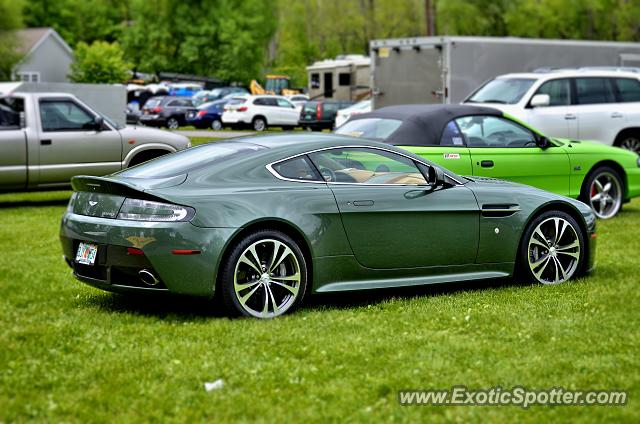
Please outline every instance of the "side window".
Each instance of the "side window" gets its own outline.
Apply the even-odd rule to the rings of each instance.
[[[415,163],[410,159],[394,153],[381,150],[366,148],[337,148],[309,154],[310,159],[319,171],[323,179],[328,182],[385,185],[425,185],[427,182]]]
[[[293,104],[288,101],[284,99],[277,98],[277,104],[279,107],[290,108],[294,108]]]
[[[270,106],[272,106],[277,107],[278,105],[277,99],[269,97],[265,99],[265,105]]]
[[[570,83],[569,79],[557,79],[555,80],[547,81],[537,90],[535,94],[547,94],[550,98],[549,106],[562,106],[570,104]]]
[[[440,145],[445,146],[464,146],[464,141],[462,135],[455,122],[456,121],[450,121],[447,125],[444,130],[440,141]]]
[[[532,131],[512,121],[502,118],[494,116],[469,116],[456,119],[458,125],[466,140],[468,147],[511,148],[536,147],[536,138]]]
[[[321,181],[321,179],[317,172],[305,156],[295,158],[273,165],[273,170],[281,176],[285,178],[304,181]]]
[[[264,106],[265,104],[265,99],[263,98],[256,98],[253,103],[255,105],[260,106]]]
[[[577,104],[599,104],[615,102],[615,98],[608,78],[575,78],[576,90],[576,98]]]
[[[13,98],[9,97],[0,99],[0,131],[5,130],[13,130],[20,129],[20,114],[24,112],[24,101],[20,98]]]
[[[339,86],[350,86],[351,84],[351,74],[349,73],[339,73],[338,76],[338,80]]]
[[[42,100],[39,104],[41,120],[43,131],[76,131],[92,129],[95,118],[71,100]]]
[[[624,102],[640,102],[640,80],[637,80],[629,78],[615,78],[615,86],[618,96],[619,101]]]
[[[320,87],[320,77],[319,73],[313,73],[311,74],[310,83],[310,88],[313,89],[319,89]]]
[[[181,106],[181,101],[179,100],[172,100],[166,105],[169,107],[176,107]]]

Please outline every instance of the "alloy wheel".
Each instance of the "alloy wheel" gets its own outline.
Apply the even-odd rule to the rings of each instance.
[[[627,137],[620,143],[620,147],[634,152],[638,154],[640,154],[640,139],[636,137]]]
[[[250,315],[260,318],[269,318],[278,316],[284,313],[295,303],[299,293],[302,281],[300,266],[298,259],[293,251],[287,244],[275,239],[262,239],[252,244],[242,252],[236,264],[234,275],[234,291],[240,306]]]
[[[558,284],[568,280],[575,274],[580,262],[581,249],[580,240],[576,230],[570,222],[560,217],[550,217],[540,223],[532,233],[528,243],[528,264],[532,274],[541,284]]]
[[[256,118],[254,121],[253,126],[254,130],[260,132],[265,130],[266,128],[266,124],[264,120],[260,118]]]
[[[598,218],[603,219],[607,219],[612,217],[618,213],[622,203],[622,190],[618,177],[609,172],[605,171],[597,174],[592,183],[589,192],[589,201],[592,209]]]
[[[167,127],[170,129],[174,130],[179,128],[179,124],[178,120],[174,118],[170,118],[167,122]]]
[[[213,130],[218,131],[222,130],[222,125],[221,121],[216,119],[212,122],[211,127]]]

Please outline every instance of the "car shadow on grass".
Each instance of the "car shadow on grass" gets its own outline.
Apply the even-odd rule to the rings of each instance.
[[[18,208],[27,207],[41,207],[62,206],[66,206],[69,202],[69,198],[64,199],[37,200],[21,200],[4,202],[0,202],[0,209]]]
[[[212,318],[229,318],[217,299],[207,299],[167,294],[121,294],[101,292],[82,298],[79,302],[83,306],[93,308],[112,313],[127,313],[183,322]],[[508,279],[497,279],[468,282],[447,283],[421,286],[367,290],[350,292],[316,294],[308,297],[300,309],[304,311],[316,311],[337,310],[355,308],[382,303],[391,299],[399,299],[408,300],[448,295],[464,291],[474,291],[527,285]]]

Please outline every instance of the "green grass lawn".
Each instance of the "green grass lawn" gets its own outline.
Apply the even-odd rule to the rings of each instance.
[[[557,286],[519,285],[490,282],[312,298],[309,304],[294,314],[269,321],[246,319],[230,320],[219,316],[208,302],[182,298],[137,298],[105,293],[75,281],[61,256],[57,229],[70,192],[43,192],[0,196],[0,422],[182,422],[207,421],[317,422],[321,421],[474,422],[640,422],[639,305],[640,199],[628,204],[618,218],[598,224],[598,268],[593,276]],[[513,406],[491,407],[405,407],[397,404],[398,389],[450,388],[453,384],[478,388],[524,386],[528,388],[617,389],[630,391],[629,403],[622,407],[533,406],[526,410]],[[203,384],[223,378],[223,389],[206,393]]]

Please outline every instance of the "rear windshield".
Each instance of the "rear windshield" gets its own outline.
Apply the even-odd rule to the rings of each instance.
[[[229,105],[237,105],[242,104],[246,102],[246,99],[244,98],[233,98],[226,104]]]
[[[304,109],[303,109],[305,113],[315,113],[316,111],[317,106],[317,102],[308,102],[304,105]]]
[[[157,106],[161,104],[163,98],[159,97],[154,97],[156,98],[151,98],[147,100],[144,106],[150,108],[156,107]]]
[[[466,102],[474,103],[517,104],[520,100],[533,84],[536,79],[522,78],[499,78],[488,82],[474,93]]]
[[[116,173],[119,176],[135,178],[165,178],[172,177],[189,173],[199,169],[220,163],[235,157],[249,155],[266,147],[237,141],[235,142],[217,142],[199,146],[168,155]]]
[[[365,118],[348,121],[343,125],[338,128],[334,133],[338,134],[359,137],[371,138],[375,139],[384,140],[399,128],[402,123],[402,120],[377,118]]]

